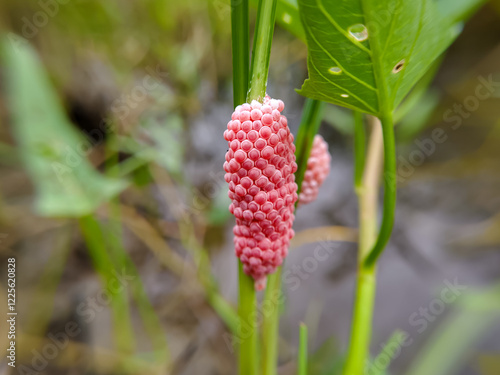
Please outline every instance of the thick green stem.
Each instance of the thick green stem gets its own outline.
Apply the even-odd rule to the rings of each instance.
[[[262,375],[275,375],[277,372],[276,368],[278,359],[279,316],[280,311],[281,291],[281,275],[282,267],[279,267],[274,274],[268,276],[267,286],[263,301],[263,306],[272,306],[271,310],[266,312],[263,317],[262,328],[262,349],[261,353],[262,361]]]
[[[238,333],[239,347],[239,375],[257,375],[257,334],[256,311],[257,302],[253,279],[244,273],[242,264],[238,260],[239,286],[239,298],[238,311],[240,332]],[[248,89],[249,67],[249,39],[248,0],[231,0],[231,11],[233,62],[233,101],[235,107],[245,102]]]
[[[362,180],[365,162],[366,137],[366,133],[363,121],[363,114],[358,111],[354,111],[354,123],[355,127],[354,132],[354,152],[355,156],[354,161],[354,184],[355,190],[358,194],[361,188],[362,184]]]
[[[277,0],[260,0],[259,5],[255,30],[251,70],[251,78],[250,87],[247,98],[247,102],[254,100],[262,101],[265,95],[269,65],[272,40],[274,27],[276,4]],[[257,374],[257,344],[256,301],[256,294],[253,279],[243,273],[241,262],[239,262],[239,291],[240,295],[239,308],[240,323],[241,325],[239,374]],[[233,30],[233,43],[234,41],[234,28]]]
[[[231,16],[232,38],[233,79],[233,101],[235,107],[245,102],[248,89],[249,73],[249,16],[248,18],[249,9],[248,0],[231,0]]]
[[[239,375],[257,375],[258,360],[257,359],[257,333],[256,310],[257,304],[256,293],[254,285],[254,280],[243,272],[243,267],[240,261],[238,261],[239,267],[239,295],[238,314],[240,318],[240,330],[238,339],[240,343],[239,348]]]
[[[396,155],[394,131],[392,113],[388,111],[381,116],[384,150],[384,196],[383,217],[378,236],[376,242],[364,261],[365,265],[369,268],[374,266],[378,258],[384,249],[391,235],[394,222],[396,201],[396,191],[397,187],[396,170]]]
[[[369,355],[369,346],[371,337],[372,317],[375,296],[376,280],[376,273],[375,266],[366,266],[364,259],[376,240],[377,222],[377,199],[382,158],[382,137],[380,125],[377,120],[372,131],[367,157],[367,162],[364,173],[361,187],[357,192],[359,200],[359,239],[357,285],[348,355],[343,375],[362,375]]]
[[[249,92],[247,98],[248,103],[254,100],[262,101],[266,93],[267,81],[272,42],[274,30],[275,16],[277,0],[260,0],[258,10],[254,38],[251,69],[250,86]]]

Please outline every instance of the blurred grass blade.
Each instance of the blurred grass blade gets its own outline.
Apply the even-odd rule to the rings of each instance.
[[[324,341],[318,349],[310,355],[308,362],[309,362],[308,369],[308,375],[334,375],[340,374],[343,365],[344,359],[339,353],[339,348],[335,337],[332,336],[325,341]]]
[[[56,233],[54,247],[46,264],[40,266],[42,274],[31,294],[30,299],[30,307],[27,311],[28,313],[23,319],[23,331],[27,334],[34,336],[42,337],[51,320],[54,307],[54,300],[56,291],[61,279],[71,248],[71,237],[73,226],[66,225],[56,229]]]
[[[58,97],[33,49],[26,43],[13,46],[4,41],[2,48],[6,68],[5,73],[7,84],[8,103],[13,122],[13,133],[19,146],[23,160],[36,188],[36,210],[42,216],[77,217],[92,213],[99,205],[122,191],[127,186],[124,181],[108,179],[97,172],[86,158],[85,153],[91,146],[90,142],[76,131],[67,118]]]
[[[184,259],[172,250],[154,227],[137,213],[134,209],[125,206],[121,206],[122,218],[125,226],[154,253],[162,265],[164,265],[171,272],[178,277],[190,277],[195,278],[196,276],[192,270],[184,264]],[[209,303],[232,332],[236,333],[238,328],[238,318],[234,308],[223,298],[218,293],[212,284],[208,285],[202,283],[205,288],[206,296]]]
[[[103,287],[108,288],[116,282],[117,278],[114,265],[109,256],[104,235],[97,219],[92,214],[79,219],[80,227],[88,248],[94,266],[101,278]],[[135,347],[134,333],[133,333],[128,299],[127,286],[122,284],[120,288],[106,289],[107,293],[112,293],[112,298],[110,298],[110,305],[113,317],[113,326],[114,344],[120,353],[133,354]],[[118,270],[119,273],[124,270]]]
[[[148,297],[137,268],[125,248],[123,241],[123,225],[120,201],[119,197],[115,197],[110,201],[109,208],[109,219],[106,224],[105,239],[110,249],[110,253],[116,268],[120,270],[126,270],[126,273],[132,276],[130,282],[132,295],[136,302],[143,324],[150,339],[154,350],[153,356],[155,361],[164,364],[169,365],[170,361],[170,354],[166,338],[159,318],[154,309]],[[119,169],[115,168],[119,165],[119,153],[115,152],[116,146],[117,138],[113,137],[108,141],[106,149],[107,156],[106,169],[107,176],[114,177],[119,173]]]
[[[405,375],[420,375],[424,374],[443,375],[451,375],[456,373],[463,365],[467,357],[466,354],[488,330],[494,322],[498,321],[498,311],[464,310],[455,313],[447,317],[445,321],[434,331],[428,342],[418,355],[414,357],[412,364]],[[493,298],[499,298],[497,293]]]
[[[304,323],[300,323],[299,342],[298,364],[298,368],[297,375],[307,375],[307,370],[308,362],[307,357],[308,353],[308,336],[307,327]]]
[[[302,230],[296,233],[290,244],[290,249],[296,248],[308,244],[325,241],[346,242],[358,242],[358,230],[355,228],[336,226],[326,226],[324,227],[318,227]]]
[[[395,347],[399,349],[406,338],[408,334],[405,332],[400,330],[396,330],[391,336],[380,352],[381,353],[370,362],[370,370],[367,372],[371,375],[384,375],[387,373],[387,369],[395,358],[396,354],[396,350],[390,349]],[[383,359],[383,361],[378,361],[379,358]]]

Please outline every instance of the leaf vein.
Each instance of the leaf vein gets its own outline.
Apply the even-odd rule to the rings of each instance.
[[[366,109],[369,109],[372,113],[376,113],[377,111],[371,106],[362,99],[360,98],[344,87],[334,82],[330,79],[322,74],[320,70],[317,68],[312,59],[310,59],[310,62],[313,67],[318,73],[322,78],[329,82],[333,85],[343,90],[347,93],[352,97],[354,98],[364,105],[365,105]],[[338,99],[336,99],[340,101],[342,100]]]
[[[327,56],[348,76],[354,80],[367,88],[376,92],[377,92],[377,88],[374,87],[362,80],[357,77],[348,71],[330,54],[326,48],[321,45],[321,44],[316,38],[311,30],[309,25],[305,24],[304,26],[306,27],[309,32],[310,35],[314,41]]]
[[[318,7],[323,14],[332,25],[349,40],[352,44],[356,46],[370,55],[371,55],[371,51],[363,45],[361,43],[355,42],[350,38],[348,32],[339,26],[335,20],[334,19],[326,10],[323,5],[322,0],[316,0]]]

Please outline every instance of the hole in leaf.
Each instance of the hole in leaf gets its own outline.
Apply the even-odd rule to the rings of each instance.
[[[337,75],[342,73],[342,69],[341,69],[338,67],[332,67],[329,69],[329,73]]]
[[[348,29],[349,34],[357,41],[364,41],[368,39],[368,31],[365,25],[361,24],[357,24],[350,26]]]
[[[392,71],[394,74],[398,73],[404,68],[405,60],[406,59],[403,59],[397,63],[394,67]]]

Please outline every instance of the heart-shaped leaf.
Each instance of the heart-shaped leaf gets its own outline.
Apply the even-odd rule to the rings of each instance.
[[[434,0],[298,0],[299,7],[308,45],[308,66],[309,76],[299,93],[308,97],[329,102],[375,115],[394,110],[440,54],[451,44],[461,30],[462,25],[458,20],[467,14],[469,9],[477,7],[481,0],[461,0],[459,11],[451,11]],[[443,0],[451,6],[450,0]]]

